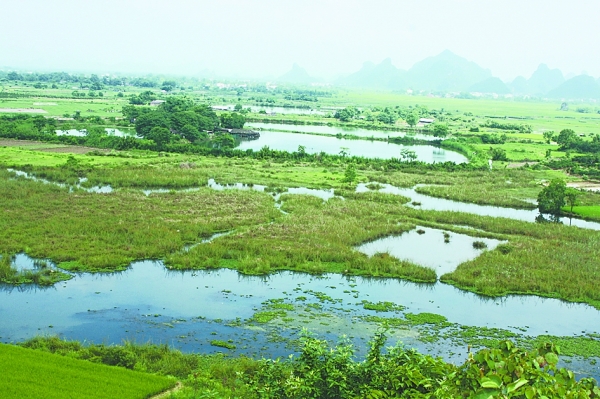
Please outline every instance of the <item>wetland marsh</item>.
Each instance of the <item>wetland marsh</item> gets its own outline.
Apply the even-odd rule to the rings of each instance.
[[[201,147],[220,135],[216,132],[202,144],[178,138],[160,148],[147,138],[133,138],[133,126],[124,121],[88,136],[81,121],[57,130],[77,132],[72,138],[38,132],[39,143],[15,142],[0,148],[0,204],[4,217],[0,219],[0,342],[14,343],[45,334],[78,341],[120,345],[124,340],[165,344],[185,352],[273,358],[296,352],[303,327],[333,345],[342,336],[348,336],[359,358],[368,354],[369,340],[384,329],[390,340],[457,364],[467,356],[467,350],[494,347],[507,338],[528,349],[544,341],[559,343],[563,349],[562,362],[580,376],[600,377],[597,362],[600,357],[600,297],[597,288],[600,229],[599,221],[562,217],[562,223],[539,223],[536,198],[547,182],[556,178],[579,179],[545,166],[526,165],[514,170],[509,162],[522,159],[517,140],[531,140],[523,145],[531,155],[541,153],[553,144],[544,144],[535,128],[532,133],[510,132],[507,145],[491,143],[508,149],[509,161],[494,160],[489,170],[487,144],[470,142],[456,131],[444,140],[455,143],[445,148],[428,145],[403,145],[387,142],[388,136],[432,140],[432,130],[399,132],[401,126],[377,130],[377,123],[357,119],[348,127],[318,111],[264,116],[271,122],[283,119],[283,123],[248,123],[247,128],[261,128],[261,139],[241,142],[238,148]],[[579,192],[580,205],[593,209],[600,204],[598,193]],[[440,112],[453,129],[466,129],[472,117],[456,120]],[[79,140],[109,147],[70,152]],[[417,158],[405,157],[408,149]]]

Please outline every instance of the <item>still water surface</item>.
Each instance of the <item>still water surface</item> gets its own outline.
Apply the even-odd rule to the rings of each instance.
[[[413,150],[416,154],[417,160],[428,163],[454,162],[458,164],[468,162],[467,158],[459,153],[428,145],[403,145],[379,141],[340,139],[333,137],[299,134],[284,132],[262,131],[260,138],[256,140],[242,141],[238,149],[244,150],[251,149],[256,152],[267,145],[270,149],[291,152],[297,152],[299,146],[304,146],[307,153],[313,154],[322,152],[338,156],[343,151],[350,156],[359,156],[369,158],[391,159],[393,158],[400,159],[402,150]]]
[[[293,131],[305,133],[314,133],[334,135],[340,134],[345,135],[352,135],[366,138],[409,137],[417,139],[430,141],[438,139],[433,136],[420,133],[410,133],[394,131],[374,130],[335,126],[311,125],[302,125],[280,124],[268,123],[250,122],[247,124],[248,128],[273,130],[282,131]]]

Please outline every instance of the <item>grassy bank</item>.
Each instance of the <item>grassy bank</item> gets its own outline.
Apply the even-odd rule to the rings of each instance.
[[[96,398],[116,397],[126,399],[144,399],[175,386],[175,380],[166,377],[109,366],[10,345],[0,344],[0,369],[2,369],[2,378],[0,378],[0,391],[3,399],[32,398],[87,398],[91,399]]]

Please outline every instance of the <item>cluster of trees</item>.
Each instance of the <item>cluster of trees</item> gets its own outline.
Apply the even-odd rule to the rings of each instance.
[[[348,107],[336,111],[333,117],[343,122],[348,122],[353,120],[360,119],[370,122],[378,122],[389,125],[393,125],[399,120],[404,120],[408,125],[412,127],[416,126],[420,118],[436,116],[439,112],[430,111],[425,107],[416,105],[415,107],[401,108],[399,106],[393,107],[373,107],[369,109],[361,110],[355,107]],[[438,131],[439,137],[443,137],[448,134],[447,125],[442,125]],[[439,120],[442,122],[443,118],[440,114]],[[443,115],[443,111],[440,113]]]
[[[487,144],[503,144],[507,141],[507,137],[506,134],[499,135],[495,134],[489,134],[485,133],[479,136],[479,137],[482,143]]]
[[[171,91],[177,87],[178,83],[174,80],[165,80],[161,83],[157,80],[146,78],[135,78],[112,76],[104,76],[100,77],[95,74],[88,76],[71,74],[64,72],[40,73],[21,73],[13,71],[4,74],[0,74],[0,76],[10,81],[34,82],[60,84],[58,83],[69,84],[78,84],[80,88],[87,88],[91,90],[102,90],[107,86],[132,86],[146,88],[159,88],[166,91]]]
[[[485,127],[498,129],[505,130],[511,130],[518,131],[522,133],[532,133],[533,130],[531,125],[527,124],[503,123],[501,122],[488,120],[488,121],[480,126]]]
[[[96,92],[92,90],[86,93],[87,92],[81,92],[76,90],[71,93],[72,97],[77,98],[83,98],[88,97],[92,98],[97,97],[103,97],[104,93],[101,91]]]
[[[324,165],[336,164],[341,162],[354,165],[355,169],[364,168],[375,168],[380,170],[437,171],[483,170],[483,167],[468,163],[457,164],[452,162],[436,163],[431,164],[413,160],[410,153],[400,154],[403,159],[374,159],[348,155],[344,152],[338,155],[323,153],[308,153],[301,145],[296,153],[271,149],[265,145],[260,151],[234,149],[235,139],[227,133],[215,134],[212,139],[200,140],[192,143],[173,132],[165,113],[157,109],[153,110],[148,107],[124,106],[124,114],[129,118],[141,118],[145,123],[136,124],[136,128],[145,131],[145,138],[123,137],[107,135],[102,128],[84,123],[87,118],[80,117],[80,121],[66,125],[50,118],[20,114],[0,116],[0,137],[28,140],[34,140],[121,150],[135,149],[230,157],[243,157],[280,162],[302,160],[302,162],[314,162]],[[89,134],[82,136],[56,135],[55,130],[68,128],[86,129]],[[213,127],[220,121],[209,108],[206,112]],[[180,125],[185,115],[177,115],[175,118]]]
[[[135,130],[139,136],[155,142],[159,148],[164,148],[167,144],[185,139],[189,143],[201,145],[208,145],[208,132],[213,132],[220,128],[229,129],[242,129],[246,121],[244,116],[236,112],[227,112],[218,117],[211,107],[205,104],[197,105],[188,98],[180,96],[171,96],[157,107],[141,107],[133,105],[124,106],[122,111],[125,118],[135,123]],[[220,147],[233,147],[235,142],[232,136],[221,134],[211,143]],[[152,98],[150,90],[139,95],[146,95],[145,100]]]
[[[151,90],[147,90],[137,95],[133,94],[130,96],[129,103],[133,105],[149,105],[151,101],[153,101],[157,99],[158,98],[156,94],[152,91]]]
[[[577,200],[579,195],[579,191],[573,188],[568,188],[564,180],[560,179],[553,179],[538,195],[537,202],[538,200],[538,208],[541,213],[547,213],[556,217],[560,216],[563,207],[568,203],[572,214],[573,207],[577,205]]]
[[[585,153],[596,153],[600,152],[600,135],[596,134],[592,136],[592,140],[585,140],[571,129],[563,129],[557,134],[551,130],[543,133],[545,139],[547,143],[554,141],[559,145],[559,149],[563,151],[573,151]]]

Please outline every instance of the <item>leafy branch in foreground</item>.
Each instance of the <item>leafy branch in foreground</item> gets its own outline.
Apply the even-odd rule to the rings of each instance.
[[[251,390],[262,398],[493,398],[594,398],[600,396],[600,392],[594,379],[586,378],[576,381],[573,372],[557,367],[559,348],[552,344],[542,344],[536,351],[528,352],[517,348],[509,341],[503,341],[497,348],[481,350],[475,354],[469,354],[468,360],[459,367],[446,363],[442,359],[420,354],[414,350],[406,350],[401,346],[389,347],[386,353],[381,352],[387,338],[383,332],[378,332],[371,343],[370,351],[363,362],[354,362],[352,345],[344,339],[334,348],[328,348],[326,341],[313,338],[304,334],[301,340],[301,355],[295,359],[292,355],[288,361],[261,360],[259,369],[247,380]]]

